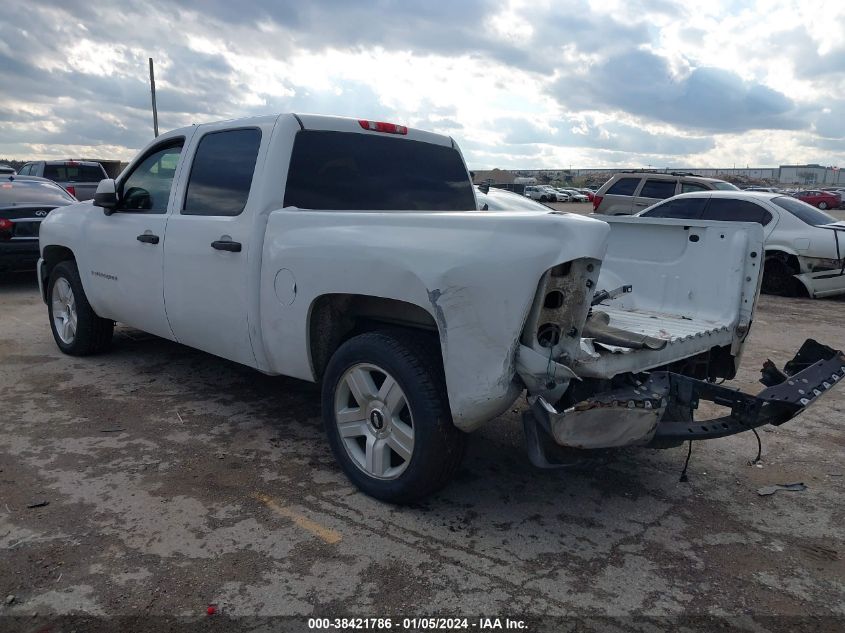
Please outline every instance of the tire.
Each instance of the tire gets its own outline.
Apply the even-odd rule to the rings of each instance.
[[[540,200],[542,202],[547,202],[548,200],[548,196],[544,196],[546,195],[542,196],[541,195]]]
[[[355,336],[340,346],[328,363],[322,386],[322,415],[330,446],[344,473],[363,492],[377,499],[396,504],[407,504],[426,497],[446,485],[458,470],[466,449],[466,435],[455,427],[452,421],[441,366],[438,340],[429,334],[390,330],[380,330]]]
[[[791,297],[798,295],[798,283],[793,276],[795,273],[792,268],[783,257],[775,254],[766,257],[764,267],[761,291],[766,294]]]
[[[56,344],[63,353],[75,356],[84,356],[98,353],[107,349],[111,342],[114,325],[113,321],[101,318],[93,311],[84,292],[76,263],[70,259],[56,265],[50,276],[47,293],[49,321]]]
[[[818,204],[818,208],[821,210],[825,210],[828,208],[828,204],[826,202],[822,201],[821,200]]]

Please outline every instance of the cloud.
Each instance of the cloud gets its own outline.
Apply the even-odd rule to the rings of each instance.
[[[550,86],[550,93],[575,108],[599,110],[607,108],[653,121],[680,126],[688,129],[720,133],[744,131],[754,129],[798,129],[804,125],[794,102],[784,95],[761,84],[744,80],[732,71],[710,67],[696,67],[678,77],[666,59],[648,51],[637,50],[610,57],[589,70],[589,74],[562,78]]]
[[[472,165],[617,164],[680,162],[702,165],[737,160],[794,162],[812,155],[814,142],[821,155],[845,163],[845,149],[837,149],[834,140],[845,138],[845,108],[838,96],[845,88],[843,9],[829,7],[826,37],[820,33],[814,13],[796,1],[772,7],[764,1],[694,4],[671,0],[579,0],[532,4],[523,0],[340,1],[123,0],[119,3],[66,0],[57,4],[6,0],[0,25],[0,153],[28,159],[40,154],[113,152],[126,160],[152,137],[146,58],[155,57],[160,127],[164,130],[197,122],[293,110],[394,120],[454,136]],[[750,158],[745,147],[754,147],[757,158]]]

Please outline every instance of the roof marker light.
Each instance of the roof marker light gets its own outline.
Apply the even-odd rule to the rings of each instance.
[[[358,121],[361,127],[367,130],[385,133],[407,135],[408,131],[407,127],[391,123],[383,122],[379,122],[360,119]]]

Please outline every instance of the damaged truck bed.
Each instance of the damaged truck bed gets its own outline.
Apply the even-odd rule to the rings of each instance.
[[[685,441],[719,438],[769,424],[779,425],[791,419],[845,377],[845,354],[809,338],[781,372],[770,360],[761,368],[763,391],[752,396],[713,382],[735,377],[759,289],[761,242],[753,229],[736,231],[721,223],[662,220],[649,226],[636,225],[626,218],[607,218],[612,228],[596,294],[585,321],[577,355],[568,356],[565,390],[547,380],[547,393],[530,396],[531,407],[523,417],[529,456],[534,464],[543,468],[563,465],[550,456],[554,445],[578,449],[596,449],[635,445],[657,448],[676,446]],[[706,420],[695,419],[701,401],[708,401],[728,410],[722,416]],[[556,369],[554,350],[549,355],[549,367]]]

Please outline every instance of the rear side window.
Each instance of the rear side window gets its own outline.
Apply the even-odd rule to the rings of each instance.
[[[746,222],[754,222],[766,225],[771,221],[772,217],[770,213],[761,206],[751,202],[726,198],[712,198],[704,213],[703,219],[712,220]]]
[[[676,181],[670,180],[647,179],[639,195],[643,197],[662,199],[668,198],[675,195]]]
[[[770,199],[772,202],[798,218],[805,223],[814,226],[821,226],[834,223],[836,219],[816,208],[804,202],[791,197],[783,196]]]
[[[632,196],[640,182],[640,178],[621,178],[612,185],[605,193],[605,195],[617,195]]]
[[[735,191],[740,189],[738,187],[730,183],[723,181],[713,181],[712,184],[715,189],[720,190],[733,190]]]
[[[56,165],[46,164],[44,168],[44,177],[59,182],[95,182],[99,183],[105,176],[101,167],[94,165]]]
[[[297,133],[287,178],[284,205],[317,210],[437,210],[452,211],[475,210],[475,203],[471,184],[460,154],[454,148],[400,138],[356,133],[305,130]]]
[[[710,189],[708,187],[699,183],[689,182],[681,182],[681,189],[680,193],[684,193],[704,191],[708,191]]]
[[[657,206],[651,210],[643,213],[643,217],[666,218],[689,219],[700,219],[707,202],[708,198],[704,197],[695,197],[693,198],[680,198],[668,201]]]
[[[185,215],[228,216],[237,216],[243,211],[249,194],[261,139],[261,130],[251,128],[208,133],[201,140],[196,151],[187,188],[184,207],[181,213]]]

